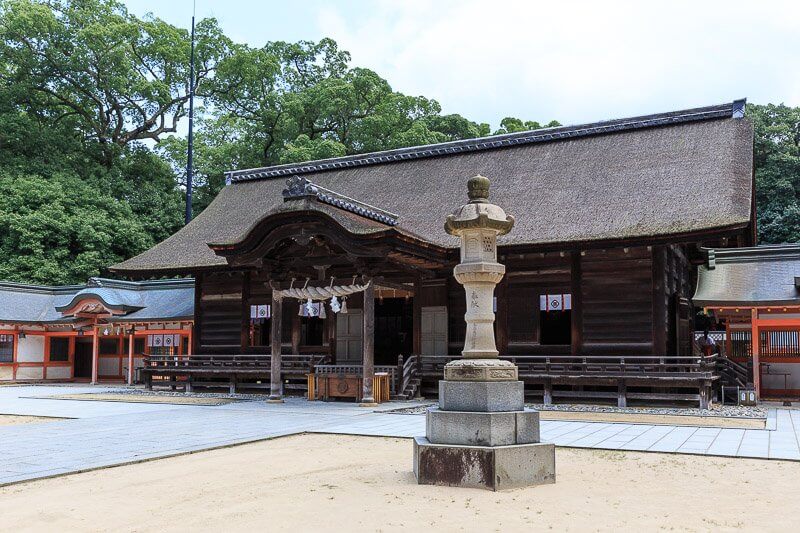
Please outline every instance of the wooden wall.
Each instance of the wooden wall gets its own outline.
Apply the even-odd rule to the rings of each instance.
[[[196,282],[195,314],[196,318],[195,353],[240,353],[241,346],[243,315],[243,288],[244,274],[236,272],[204,273],[195,276]]]
[[[502,254],[501,261],[506,265],[507,274],[497,289],[496,337],[499,352],[511,355],[537,354],[614,355],[661,355],[683,353],[682,339],[688,336],[691,328],[681,316],[680,298],[684,298],[683,312],[692,287],[692,270],[684,245],[659,246],[526,254]],[[572,294],[572,328],[570,345],[541,345],[539,335],[539,297],[543,294]],[[451,327],[451,354],[459,353],[463,338],[464,295],[462,288],[451,278],[448,297]]]
[[[496,338],[499,351],[504,354],[663,355],[682,353],[688,348],[682,337],[688,337],[690,326],[686,300],[690,296],[693,280],[691,266],[684,245],[620,248],[613,249],[520,254],[501,253],[501,261],[506,265],[507,273],[497,290]],[[249,305],[270,303],[269,281],[257,272],[197,273],[195,353],[265,353],[263,347],[248,347]],[[448,352],[457,355],[463,347],[465,331],[464,316],[466,308],[463,288],[450,276],[416,282],[415,313],[423,306],[448,306]],[[540,294],[572,294],[571,345],[541,345],[539,298]],[[298,305],[290,301],[284,307],[282,343],[286,354],[298,351]],[[335,351],[335,316],[329,315],[324,344],[333,356]],[[348,300],[348,306],[354,309],[361,307],[360,297],[355,295]],[[415,321],[415,331],[419,332],[419,324]]]
[[[650,354],[653,349],[653,305],[652,272],[653,266],[651,252],[646,248],[632,248],[628,249],[596,250],[581,252],[580,259],[581,275],[582,345],[580,353],[588,355],[613,354],[617,355],[632,354]]]

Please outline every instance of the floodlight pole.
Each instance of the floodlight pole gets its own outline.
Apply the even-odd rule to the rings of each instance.
[[[186,185],[186,194],[185,223],[188,224],[192,218],[192,200],[193,178],[193,124],[195,83],[194,78],[195,40],[195,17],[193,8],[192,24],[191,29],[191,45],[190,66],[189,89],[189,121],[188,140],[187,167],[186,174],[187,178]]]

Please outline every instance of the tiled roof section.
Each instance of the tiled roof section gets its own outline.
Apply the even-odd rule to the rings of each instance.
[[[800,275],[800,245],[790,245],[762,246],[733,249],[707,249],[708,258],[707,263],[698,269],[697,288],[693,299],[695,304],[708,307],[732,305],[800,305],[800,293],[797,286],[796,277]]]
[[[194,279],[180,279],[145,281],[140,282],[97,278],[91,278],[85,286],[45,286],[6,282],[0,282],[0,323],[44,323],[70,324],[74,318],[62,315],[61,310],[67,309],[82,298],[96,298],[102,300],[106,305],[126,311],[124,316],[116,317],[114,321],[144,321],[190,319],[193,317],[194,293]]]
[[[317,185],[305,178],[298,176],[294,176],[286,181],[287,188],[281,192],[285,200],[289,200],[310,197],[315,198],[321,202],[382,223],[391,226],[397,225],[399,216],[390,212],[370,205]]]
[[[227,181],[234,183],[244,181],[321,172],[331,170],[409,160],[451,155],[468,152],[504,148],[513,146],[555,141],[632,130],[722,118],[743,118],[746,100],[742,99],[729,103],[692,109],[570,126],[565,126],[487,137],[363,154],[302,163],[232,171],[226,173]]]

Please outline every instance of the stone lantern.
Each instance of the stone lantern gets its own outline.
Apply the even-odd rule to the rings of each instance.
[[[461,263],[454,268],[454,275],[457,281],[464,286],[466,294],[466,331],[465,344],[462,354],[465,360],[453,362],[446,368],[445,379],[454,379],[468,371],[473,379],[517,379],[516,367],[509,362],[499,360],[494,337],[494,315],[493,296],[495,287],[505,274],[505,266],[497,262],[497,237],[508,233],[514,225],[514,217],[506,215],[503,209],[488,202],[489,179],[479,175],[468,180],[469,203],[463,205],[447,218],[444,228],[447,233],[460,238]],[[479,365],[476,360],[483,360]]]
[[[524,408],[524,384],[518,380],[517,367],[512,363],[498,358],[493,329],[494,317],[493,290],[505,273],[505,267],[497,262],[497,237],[510,232],[515,219],[507,215],[502,208],[488,202],[490,181],[481,175],[468,180],[469,202],[447,217],[445,228],[447,232],[460,238],[461,261],[454,269],[455,279],[465,287],[467,310],[465,315],[466,335],[462,358],[446,364],[443,380],[439,382],[439,405],[428,410],[426,422],[426,436],[414,438],[414,473],[419,483],[456,486],[489,488],[495,490],[555,482],[555,452],[553,444],[539,443],[539,412]]]

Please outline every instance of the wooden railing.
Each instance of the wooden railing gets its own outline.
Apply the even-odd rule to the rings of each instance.
[[[402,354],[398,361],[399,376],[398,377],[398,387],[397,389],[399,393],[403,393],[408,389],[409,385],[414,378],[417,377],[418,361],[418,356],[413,355],[406,357],[404,361]]]
[[[363,376],[363,365],[339,365],[321,364],[315,366],[315,373],[320,374],[345,374]],[[374,367],[374,373],[385,373],[389,374],[390,388],[390,393],[395,394],[397,390],[396,386],[397,380],[396,381],[397,366],[387,366],[381,365]]]
[[[500,356],[501,359],[510,361],[517,365],[520,377],[557,376],[628,377],[678,377],[701,378],[713,376],[717,356],[588,356],[584,357],[563,355],[548,356],[532,355],[523,356]],[[458,358],[457,356],[434,356],[426,355],[421,357],[421,375],[425,377],[441,376],[446,363]]]
[[[271,368],[271,355],[262,355],[216,354],[209,355],[173,356],[151,355],[144,358],[144,370],[151,373],[166,371],[174,372],[184,370],[188,372],[241,372],[245,373],[260,372],[269,372]],[[281,368],[283,373],[304,373],[313,372],[315,367],[328,361],[328,355],[281,355]]]
[[[736,385],[734,386],[745,387],[751,380],[749,370],[745,366],[734,361],[726,357],[717,357],[717,371],[723,378],[723,382],[727,381],[730,386]]]

